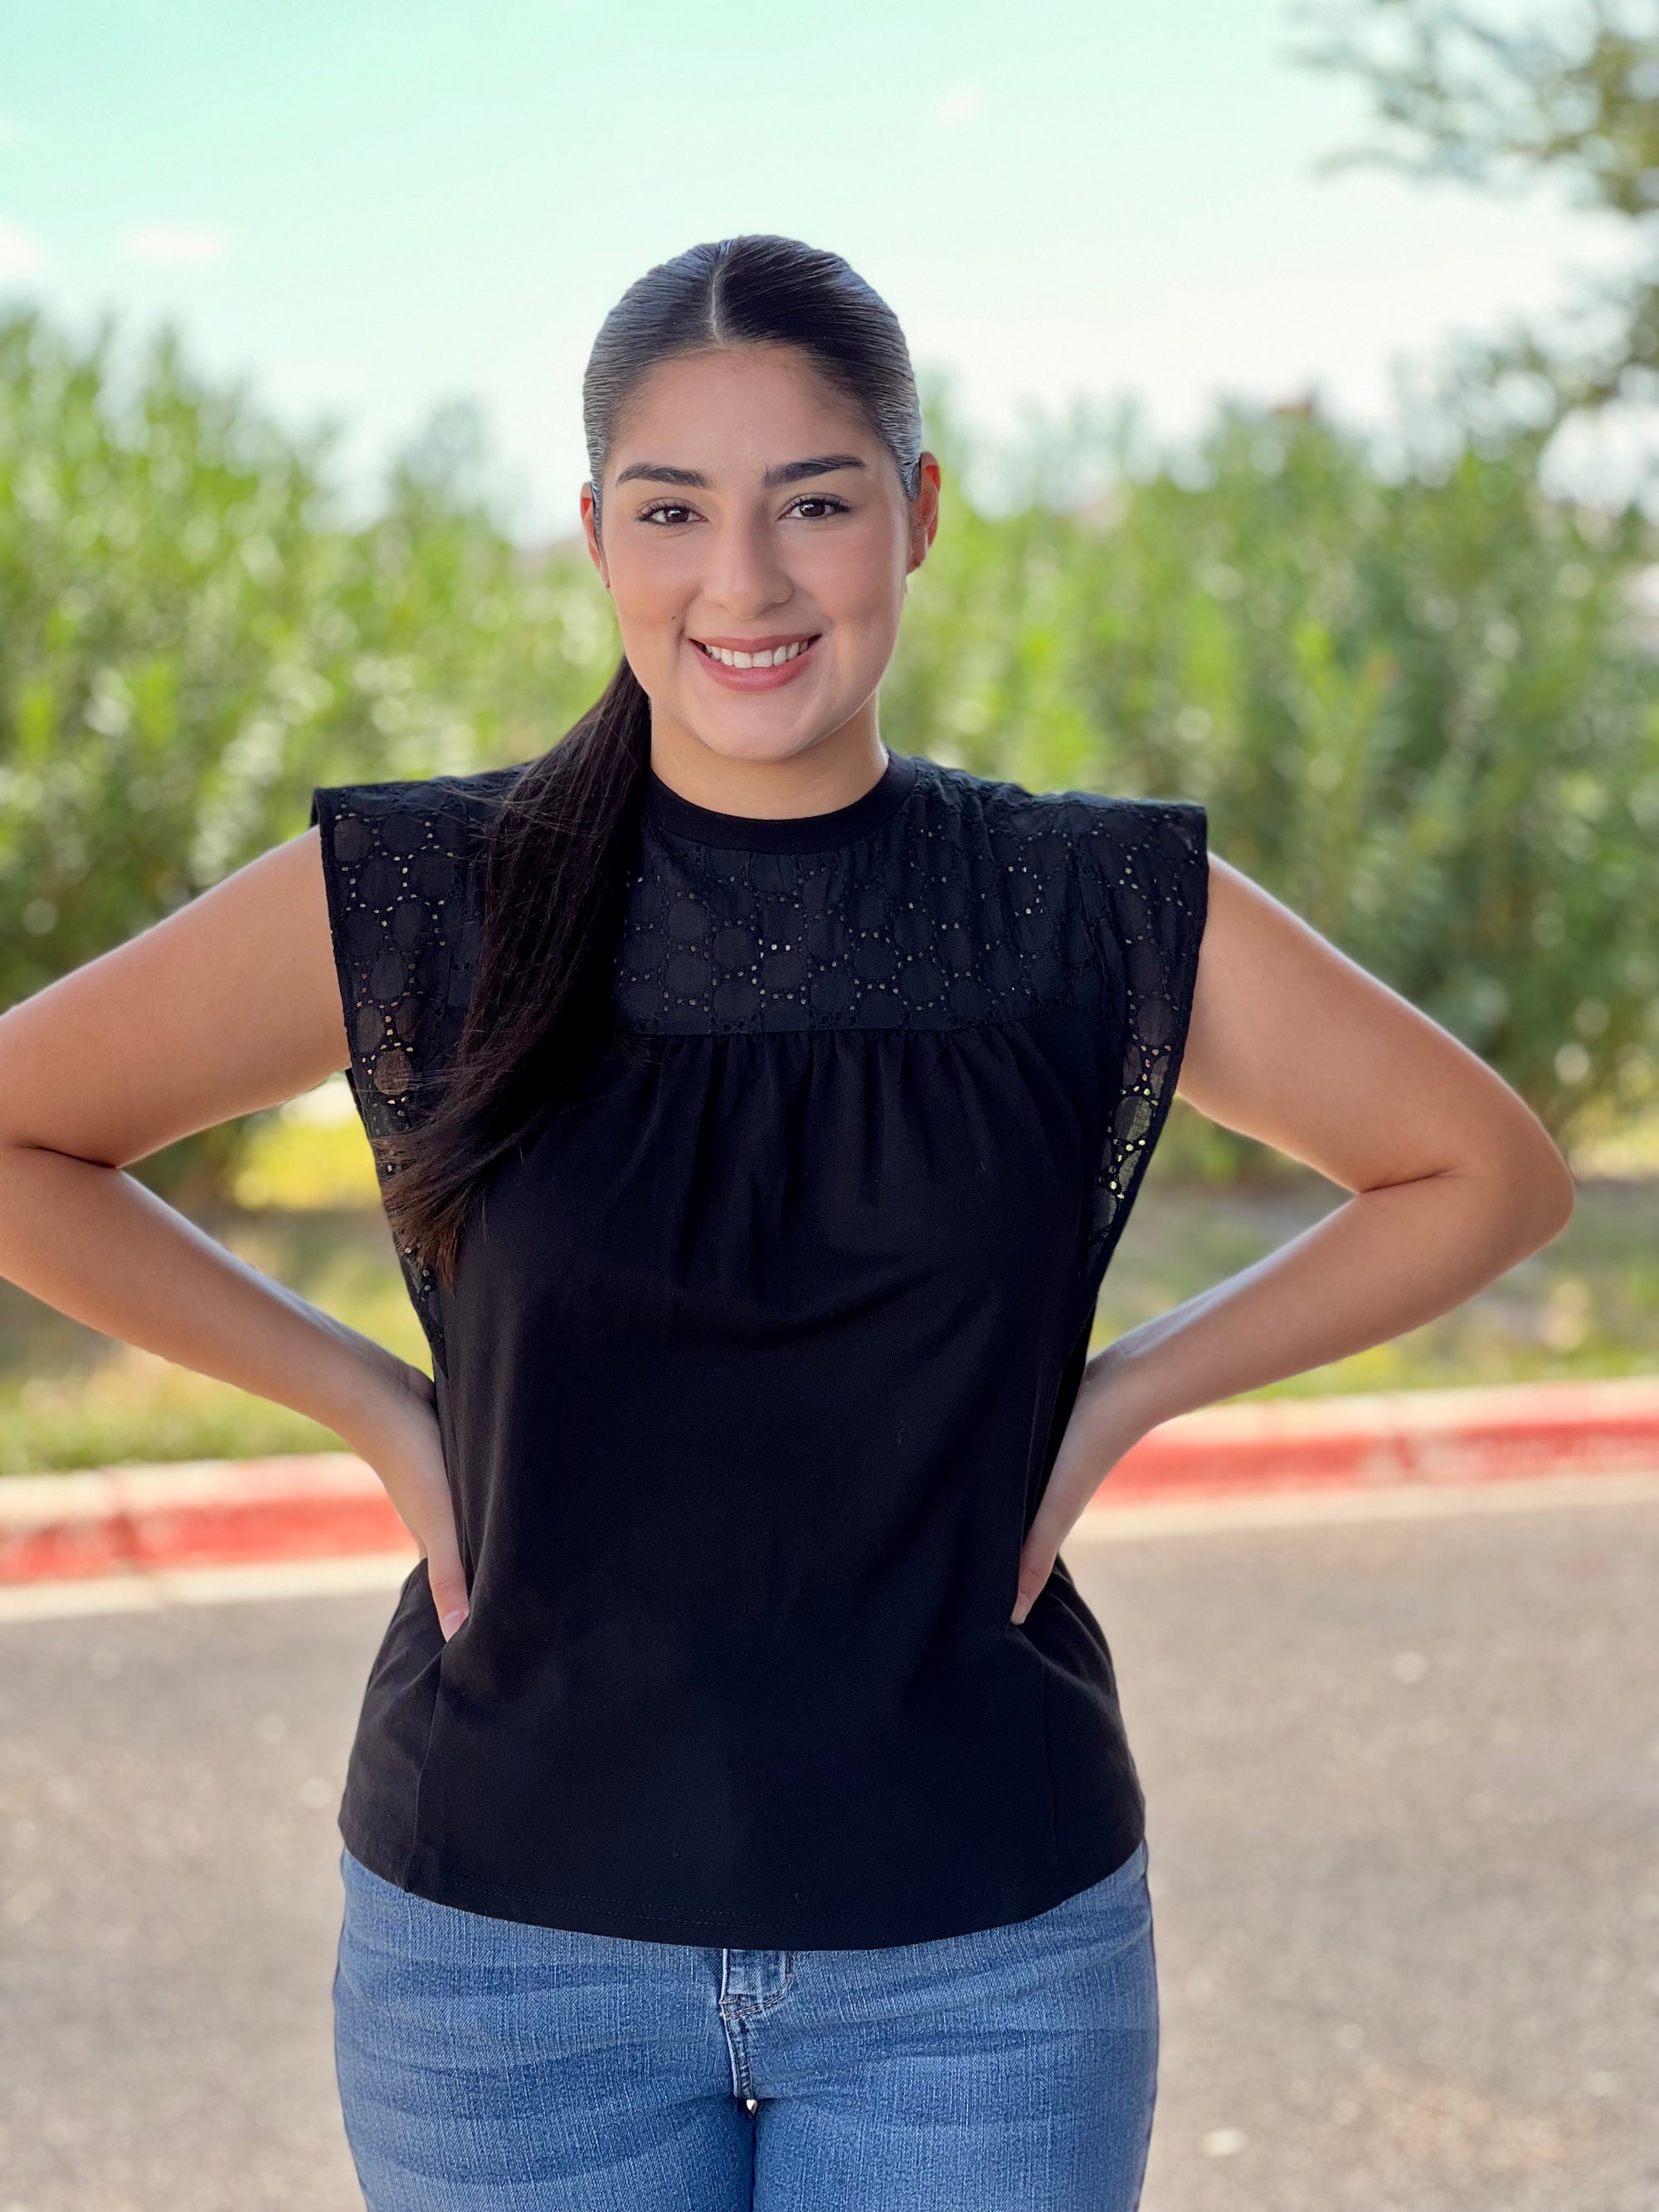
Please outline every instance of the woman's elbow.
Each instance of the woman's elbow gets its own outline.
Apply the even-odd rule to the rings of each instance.
[[[1560,1236],[1572,1217],[1577,1198],[1576,1180],[1563,1152],[1541,1122],[1517,1100],[1518,1109],[1505,1136],[1499,1168],[1507,1223],[1516,1245],[1515,1260],[1523,1259]]]

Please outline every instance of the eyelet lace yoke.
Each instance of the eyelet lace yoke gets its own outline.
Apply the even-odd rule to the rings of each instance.
[[[874,832],[819,851],[749,850],[678,835],[647,819],[641,825],[613,972],[613,1003],[624,1029],[660,1038],[811,1031],[955,1030],[1026,1020],[1045,1009],[1086,1006],[1115,1026],[1116,1085],[1094,1182],[1085,1273],[1096,1291],[1169,1110],[1189,1018],[1208,887],[1205,810],[1195,802],[1028,791],[918,758],[907,799]],[[482,936],[482,849],[494,810],[516,769],[461,777],[317,789],[311,817],[319,827],[356,1100],[371,1137],[411,1127],[416,1079],[446,1065],[459,1037]],[[411,1296],[441,1361],[441,1322],[435,1283],[412,1253],[399,1251]]]

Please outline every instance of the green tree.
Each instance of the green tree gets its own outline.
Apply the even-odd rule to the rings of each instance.
[[[79,348],[32,312],[0,322],[0,1003],[11,1003],[155,921],[276,840],[303,828],[313,783],[463,770],[538,751],[594,696],[615,651],[604,596],[569,549],[532,558],[513,544],[465,480],[481,434],[467,417],[441,416],[394,466],[380,514],[366,526],[346,528],[327,470],[329,435],[290,436],[255,407],[240,386],[218,390],[189,369],[175,332],[153,339],[130,376],[119,372],[111,324]],[[146,1172],[186,1194],[217,1184],[243,1140],[240,1125],[169,1149]]]
[[[1622,276],[1588,287],[1561,328],[1549,333],[1523,327],[1467,351],[1458,370],[1465,401],[1479,405],[1483,395],[1542,406],[1549,420],[1622,400],[1650,405],[1659,385],[1659,265],[1653,251],[1653,227],[1659,212],[1659,23],[1648,0],[1589,0],[1522,21],[1510,4],[1473,8],[1453,0],[1314,0],[1299,12],[1310,38],[1300,56],[1311,67],[1357,78],[1370,92],[1381,136],[1329,158],[1326,169],[1373,163],[1419,177],[1444,176],[1489,189],[1516,189],[1546,178],[1563,182],[1577,204],[1629,226],[1632,264]]]
[[[1367,441],[1306,411],[1224,409],[1196,455],[1121,475],[1086,510],[1037,503],[994,521],[955,497],[933,556],[920,577],[884,714],[896,743],[1032,785],[1198,795],[1210,805],[1215,847],[1494,1062],[1564,1136],[1596,1100],[1651,1091],[1659,994],[1652,917],[1659,909],[1659,684],[1634,596],[1653,534],[1634,504],[1615,514],[1549,497],[1539,482],[1545,431],[1512,428],[1448,453],[1440,428],[1406,465],[1385,471]]]

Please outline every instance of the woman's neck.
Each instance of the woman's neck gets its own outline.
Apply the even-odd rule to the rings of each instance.
[[[874,697],[864,709],[839,728],[787,754],[763,758],[738,757],[715,750],[683,725],[653,713],[651,744],[651,768],[662,784],[694,805],[721,813],[755,817],[785,818],[824,813],[853,804],[879,781],[889,757],[880,738]]]

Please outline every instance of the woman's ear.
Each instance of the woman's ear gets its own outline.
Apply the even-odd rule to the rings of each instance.
[[[580,495],[580,512],[584,537],[590,556],[606,589],[610,589],[608,573],[599,532],[599,508],[592,482],[583,484]]]
[[[911,503],[911,528],[908,574],[921,567],[937,535],[942,475],[936,457],[926,451],[919,458],[919,490]]]

